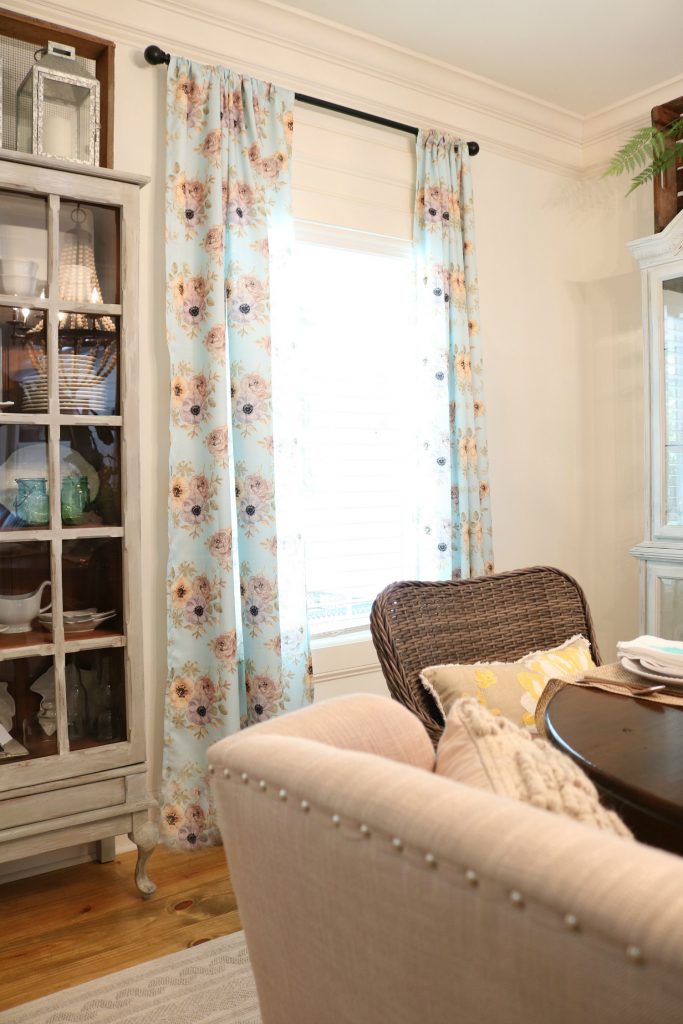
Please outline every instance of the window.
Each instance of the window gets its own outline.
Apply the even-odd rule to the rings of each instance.
[[[297,281],[305,283],[305,298],[300,305],[300,343],[303,366],[303,390],[306,467],[304,517],[309,626],[313,635],[342,632],[366,625],[374,596],[389,582],[416,576],[416,519],[414,399],[411,393],[415,355],[413,263],[410,242],[348,230],[299,224],[295,256]]]

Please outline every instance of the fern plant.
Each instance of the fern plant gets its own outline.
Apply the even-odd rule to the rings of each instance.
[[[638,130],[633,136],[614,156],[605,172],[605,177],[637,172],[632,179],[627,195],[676,163],[678,158],[683,155],[679,149],[679,144],[683,139],[683,117],[679,117],[664,129],[648,125]]]

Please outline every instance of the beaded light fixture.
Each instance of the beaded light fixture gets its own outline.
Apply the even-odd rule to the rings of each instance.
[[[86,213],[78,206],[72,212],[71,216],[75,226],[63,234],[61,246],[59,272],[59,289],[60,297],[64,302],[102,304],[103,299],[95,259],[92,238],[85,225]],[[91,330],[93,326],[93,316],[82,313],[68,313],[60,325],[63,330]],[[117,329],[112,319],[106,315],[94,318],[94,326],[97,331],[113,332]]]

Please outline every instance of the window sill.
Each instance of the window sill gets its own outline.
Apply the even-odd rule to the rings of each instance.
[[[357,628],[351,629],[343,633],[336,633],[320,634],[311,636],[310,642],[311,650],[314,652],[331,648],[342,647],[354,644],[371,642],[371,635],[369,626],[360,626]]]
[[[324,699],[346,693],[361,692],[371,692],[386,693],[386,687],[368,627],[362,627],[357,630],[342,635],[311,638],[313,665],[313,676],[317,699]]]

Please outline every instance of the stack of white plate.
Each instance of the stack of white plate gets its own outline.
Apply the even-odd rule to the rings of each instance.
[[[21,412],[32,413],[38,413],[47,411],[48,405],[48,394],[47,379],[36,372],[24,376],[21,381],[21,386],[24,393],[24,399]]]
[[[64,634],[92,632],[106,621],[116,615],[116,610],[109,610],[105,612],[98,612],[96,608],[90,608],[77,611],[63,611]],[[52,632],[53,624],[52,613],[47,612],[39,615],[39,622],[46,629]]]
[[[111,404],[108,399],[106,381],[92,376],[90,383],[82,379],[65,378],[60,372],[59,383],[60,411],[65,412],[77,412],[82,409],[103,415],[107,414],[111,409]]]
[[[83,411],[106,416],[112,412],[112,404],[108,386],[108,380],[92,372],[93,359],[91,355],[79,355],[68,353],[60,353],[58,374],[60,407],[61,413],[75,413]],[[45,412],[48,404],[48,382],[45,374],[36,371],[24,376],[20,381],[24,396],[23,411],[29,413]]]

